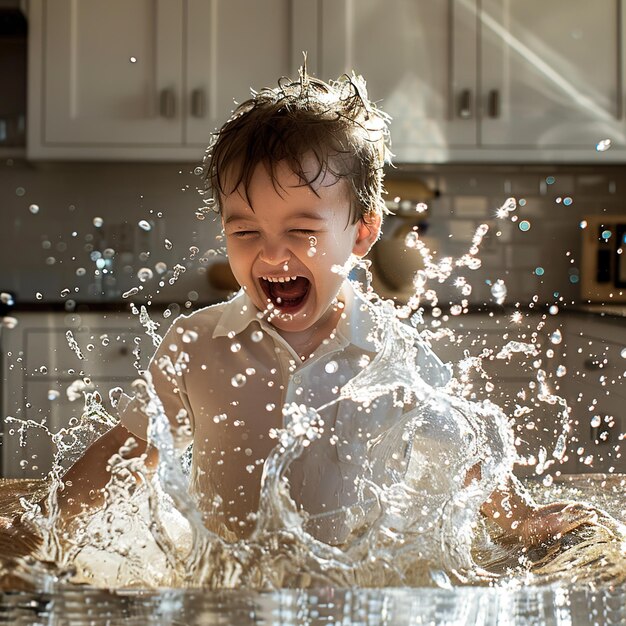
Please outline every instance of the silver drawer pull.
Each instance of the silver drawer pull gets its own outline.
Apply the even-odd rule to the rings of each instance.
[[[472,90],[466,89],[462,90],[459,96],[459,103],[458,114],[460,118],[467,119],[471,118],[473,115],[473,107]]]
[[[488,94],[488,114],[490,118],[499,118],[501,113],[500,99],[500,95],[499,90],[490,90]]]
[[[205,117],[206,111],[206,102],[205,93],[203,89],[193,89],[191,96],[191,112],[192,116],[197,118],[201,118]]]
[[[163,89],[160,94],[160,116],[170,119],[175,117],[176,101],[175,93],[173,89]]]

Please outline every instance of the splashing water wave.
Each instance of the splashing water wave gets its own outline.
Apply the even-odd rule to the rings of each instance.
[[[415,293],[404,307],[381,301],[370,291],[359,296],[375,313],[376,356],[342,387],[336,400],[319,407],[290,404],[283,407],[286,427],[272,433],[277,443],[264,463],[256,527],[249,540],[229,542],[204,527],[202,515],[187,488],[188,479],[175,450],[169,421],[146,373],[134,385],[134,391],[150,421],[149,442],[160,452],[156,472],[146,466],[145,457],[128,456],[134,445],[131,439],[109,461],[111,475],[102,506],[74,518],[67,529],[59,523],[57,498],[63,474],[90,444],[117,422],[104,408],[98,392],[85,393],[85,409],[77,423],[50,435],[57,452],[45,488],[45,508],[35,503],[43,485],[33,482],[31,497],[21,497],[22,518],[37,538],[34,556],[20,556],[17,551],[0,559],[0,578],[41,589],[69,583],[118,588],[201,587],[212,589],[274,589],[286,587],[450,587],[461,584],[488,585],[514,580],[539,583],[560,580],[623,582],[626,578],[626,531],[619,508],[600,512],[598,523],[575,529],[561,541],[529,551],[495,541],[496,531],[478,515],[480,506],[511,471],[518,458],[509,419],[491,400],[468,400],[462,375],[441,388],[428,385],[420,374],[415,337],[422,320],[422,300],[436,307],[437,294],[426,287],[429,280],[446,281],[456,267],[479,268],[478,250],[487,226],[478,228],[468,253],[456,261],[447,257],[438,261],[419,239],[413,245],[425,262],[414,278]],[[324,410],[340,400],[359,403],[365,410],[374,411],[385,397],[395,406],[412,406],[394,427],[410,453],[399,463],[395,482],[376,481],[379,469],[371,458],[394,459],[385,437],[374,434],[365,444],[365,468],[358,485],[361,500],[348,513],[352,532],[340,547],[318,541],[306,529],[306,513],[299,510],[289,492],[289,468],[312,442],[325,435]],[[562,427],[550,459],[545,448],[539,455],[539,474],[563,457],[569,426],[567,402],[550,391],[545,370],[537,368],[538,400],[559,409]],[[497,352],[486,350],[457,364],[461,373],[481,368],[482,358],[510,359],[515,354],[537,357],[537,342],[510,341]],[[160,343],[157,327],[143,306],[136,314],[155,347]],[[623,493],[624,477],[606,478],[616,493]],[[41,425],[12,418],[23,432]],[[68,330],[68,343],[80,359],[80,346]],[[480,478],[467,482],[467,473],[480,463]],[[457,281],[466,309],[467,281]],[[504,218],[516,207],[509,201],[501,211]],[[439,335],[454,341],[454,332],[442,328]],[[578,495],[559,483],[565,497]],[[422,339],[428,341],[436,334],[421,330]],[[278,313],[269,309],[262,313],[269,318]]]

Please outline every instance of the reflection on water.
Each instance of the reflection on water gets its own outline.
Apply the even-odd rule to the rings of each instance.
[[[12,593],[0,597],[0,623],[21,624],[54,624],[60,626],[135,624],[140,625],[231,625],[243,626],[257,624],[284,626],[296,625],[413,626],[430,624],[471,625],[481,626],[486,624],[554,626],[588,623],[607,625],[625,624],[626,618],[626,590],[625,586],[596,590],[592,588],[575,589],[555,585],[547,587],[428,589],[367,589],[341,590],[330,588],[315,590],[284,590],[268,593],[234,591],[168,590],[160,592],[109,591],[71,588],[51,594]]]

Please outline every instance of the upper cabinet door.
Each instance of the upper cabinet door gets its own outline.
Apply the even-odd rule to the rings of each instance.
[[[483,113],[481,139],[484,146],[545,149],[564,147],[593,149],[598,142],[608,138],[615,144],[624,145],[620,52],[620,0],[569,0],[565,3],[554,0],[483,0],[479,18],[481,44],[482,100]]]
[[[320,59],[322,79],[335,78],[342,73],[355,71],[366,79],[370,98],[377,102],[393,119],[391,126],[392,148],[397,161],[446,161],[451,148],[468,145],[475,146],[477,141],[476,102],[476,81],[477,47],[475,34],[476,0],[460,2],[436,0],[322,0]]]
[[[28,117],[33,127],[28,132],[39,135],[33,140],[43,147],[88,145],[93,149],[97,147],[180,144],[182,139],[181,108],[183,61],[182,54],[182,3],[178,0],[66,0],[40,1],[29,4],[30,23],[35,32],[31,32],[31,53],[38,56],[30,66],[35,69],[39,80],[38,101],[29,103],[37,107],[39,115]]]
[[[265,0],[261,2],[246,0],[187,0],[186,29],[186,97],[185,142],[191,145],[206,146],[212,132],[226,120],[237,104],[249,98],[251,88],[276,87],[279,77],[292,75],[291,0]]]

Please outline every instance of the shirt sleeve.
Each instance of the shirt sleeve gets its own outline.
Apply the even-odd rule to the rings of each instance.
[[[186,390],[185,377],[189,361],[189,356],[181,340],[183,322],[184,318],[180,318],[172,324],[152,358],[148,368],[153,389],[161,403],[165,414],[170,424],[176,451],[182,453],[193,440],[193,414]],[[147,433],[149,420],[138,399],[124,394],[118,403],[118,413],[121,423],[132,433],[143,440],[149,439]]]

